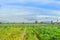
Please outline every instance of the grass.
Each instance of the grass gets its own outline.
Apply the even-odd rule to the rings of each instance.
[[[0,40],[60,40],[60,25],[56,24],[37,24],[39,25],[33,24],[0,24]]]

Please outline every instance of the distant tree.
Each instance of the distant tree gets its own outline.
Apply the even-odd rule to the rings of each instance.
[[[42,24],[45,22],[40,22]]]
[[[36,24],[39,22],[36,20],[35,23]]]
[[[51,24],[55,24],[54,23],[51,19]]]
[[[1,22],[0,22],[1,25],[3,23]]]
[[[59,20],[57,18],[57,22],[55,23],[60,24]]]
[[[58,22],[60,20],[57,20],[57,24]]]
[[[21,23],[24,24],[24,22]]]

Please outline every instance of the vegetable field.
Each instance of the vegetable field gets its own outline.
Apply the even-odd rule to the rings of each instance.
[[[60,25],[56,24],[0,24],[0,40],[60,40]]]

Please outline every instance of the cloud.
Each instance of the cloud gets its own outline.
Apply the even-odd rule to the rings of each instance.
[[[42,4],[54,3],[59,2],[55,0],[0,0],[1,3],[23,3],[21,4],[31,3]]]
[[[4,0],[6,1],[0,0],[2,7],[7,6],[20,6],[18,7],[22,6],[35,7],[39,8],[43,8],[55,10],[60,10],[60,1],[52,0]]]
[[[11,21],[9,22],[15,22],[13,21],[18,22],[27,21],[25,22],[30,21],[35,21],[36,19],[41,20],[48,20],[48,21],[53,19],[54,17],[54,21],[56,18],[57,20],[56,15],[59,19],[60,20],[59,16],[60,18],[60,1],[52,0],[0,0],[1,7],[0,10],[0,21],[9,21],[7,22]]]
[[[60,11],[57,10],[44,9],[44,8],[36,8],[36,7],[24,7],[22,6],[20,7],[20,6],[15,7],[13,6],[11,7],[9,6],[9,7],[5,7],[0,9],[0,20],[4,22],[22,22],[25,21],[25,22],[28,22],[29,21],[29,22],[32,22],[36,20],[42,21],[42,20],[47,21],[47,20],[49,21],[52,20],[54,18],[55,21],[57,18],[58,17],[60,19],[59,17],[60,17]],[[58,16],[56,17],[56,16]]]
[[[0,0],[1,3],[26,3],[30,2],[42,4],[53,3],[59,2],[59,0]]]

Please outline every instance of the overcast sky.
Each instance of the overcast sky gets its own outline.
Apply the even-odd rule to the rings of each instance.
[[[57,19],[60,20],[60,0],[0,0],[0,21],[5,22],[24,22],[22,21],[26,22],[30,21],[31,22],[36,20],[41,21],[48,21],[52,20],[56,21]]]

